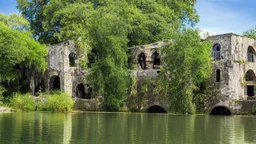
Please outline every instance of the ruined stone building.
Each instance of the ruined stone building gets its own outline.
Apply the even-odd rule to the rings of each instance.
[[[86,81],[86,77],[89,73],[86,71],[81,70],[79,66],[79,61],[77,57],[77,52],[74,44],[71,40],[67,42],[54,45],[48,47],[48,60],[47,81],[47,86],[46,86],[48,90],[61,90],[75,97],[84,99],[88,99],[92,98],[92,90],[91,88]]]
[[[232,113],[236,113],[247,112],[251,109],[254,104],[255,96],[255,84],[256,80],[255,73],[256,67],[255,54],[256,56],[255,49],[256,45],[255,40],[244,36],[237,35],[232,33],[225,34],[212,36],[208,38],[212,44],[212,52],[213,62],[212,60],[213,72],[212,77],[214,78],[216,83],[220,89],[220,93],[221,98],[217,104],[213,106],[212,112],[223,109],[223,112]]]
[[[208,109],[213,112],[219,112],[227,114],[235,113],[239,113],[250,110],[254,104],[255,96],[255,89],[256,79],[255,75],[256,65],[255,51],[256,45],[255,40],[244,36],[237,35],[232,33],[211,36],[207,38],[212,44],[212,65],[213,69],[212,76],[213,83],[220,89],[220,99],[212,105],[208,105]],[[89,99],[93,98],[93,93],[91,88],[86,81],[86,77],[88,76],[88,72],[84,71],[79,68],[79,61],[77,57],[77,54],[74,43],[70,42],[49,46],[49,48],[47,84],[47,89],[59,89],[64,91],[79,99]],[[133,57],[134,57],[137,68],[138,69],[134,72],[138,80],[149,76],[154,77],[160,72],[161,60],[161,56],[158,48],[169,43],[161,41],[156,43],[133,47],[131,51]],[[147,105],[157,105],[162,107],[168,112],[168,104],[160,101],[155,101]]]

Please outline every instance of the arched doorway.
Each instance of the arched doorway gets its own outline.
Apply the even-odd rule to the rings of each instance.
[[[226,107],[222,106],[218,106],[216,107],[215,107],[211,110],[210,115],[231,115],[232,114],[230,110]]]
[[[152,55],[153,65],[153,69],[160,69],[161,61],[160,56],[158,52],[154,52]]]
[[[77,84],[76,91],[76,95],[78,98],[82,98],[85,99],[86,97],[85,89],[83,84],[79,84],[78,86]]]
[[[254,97],[255,95],[255,90],[254,81],[256,81],[256,77],[254,72],[252,71],[254,70],[248,70],[245,75],[245,79],[247,83],[247,85],[245,87],[245,95],[247,95],[249,97]]]
[[[79,84],[78,86],[77,84],[76,91],[76,95],[78,98],[87,99],[91,99],[92,97],[92,88],[87,84],[84,86],[83,84]]]
[[[154,105],[152,106],[151,106],[148,108],[146,112],[149,113],[167,113],[167,111],[162,107],[158,105]]]
[[[220,54],[221,47],[220,44],[215,44],[212,49],[212,56],[214,60],[220,60],[221,57]]]
[[[52,76],[50,80],[50,90],[60,90],[60,80],[59,76]]]
[[[249,46],[247,50],[247,58],[248,62],[254,62],[255,56],[256,54],[254,48],[251,46]]]
[[[138,56],[138,61],[141,68],[142,69],[146,69],[146,55],[144,53],[140,53]]]

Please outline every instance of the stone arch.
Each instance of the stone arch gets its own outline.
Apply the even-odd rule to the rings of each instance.
[[[60,90],[60,77],[58,76],[52,76],[50,80],[50,90]]]
[[[248,70],[245,75],[245,80],[248,81],[255,81],[256,79],[255,74],[253,70]]]
[[[250,62],[254,62],[255,56],[256,55],[255,50],[252,46],[249,46],[247,50],[247,61]]]
[[[212,56],[214,60],[220,60],[221,58],[220,53],[221,49],[221,45],[217,43],[213,45],[212,52]]]
[[[152,55],[151,57],[153,62],[153,69],[159,69],[161,64],[161,59],[159,54],[156,50]]]
[[[85,88],[83,84],[78,84],[76,88],[76,97],[85,99],[86,97]]]
[[[147,113],[168,113],[168,111],[163,107],[159,105],[153,105],[149,106],[146,110]]]
[[[215,107],[211,110],[210,115],[232,115],[232,113],[230,109],[228,107],[224,106],[217,106]]]
[[[220,82],[221,78],[221,73],[219,69],[217,69],[216,72],[216,82]]]
[[[69,66],[71,67],[75,67],[76,54],[72,52],[69,54]]]
[[[85,85],[81,83],[76,86],[76,90],[75,93],[76,97],[84,99],[89,99],[93,98],[93,94],[92,87],[89,86],[89,84],[85,84]]]
[[[145,52],[144,54],[143,52],[139,54],[138,57],[138,62],[141,68],[142,69],[146,69],[147,68],[146,63],[146,57]]]

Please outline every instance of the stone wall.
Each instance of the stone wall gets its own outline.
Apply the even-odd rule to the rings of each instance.
[[[212,76],[213,84],[220,89],[220,99],[211,105],[208,106],[209,111],[210,110],[217,106],[223,106],[230,109],[234,113],[239,113],[245,103],[244,101],[254,101],[256,97],[249,97],[254,99],[248,99],[247,92],[247,86],[254,86],[254,93],[256,93],[256,79],[252,81],[246,81],[245,76],[248,70],[252,70],[255,74],[256,68],[256,62],[248,62],[248,47],[252,47],[255,52],[256,44],[255,40],[242,36],[231,33],[218,35],[208,37],[213,46],[216,44],[220,45],[220,59],[211,60],[213,69]],[[78,85],[83,84],[81,85],[87,86],[88,71],[82,71],[79,67],[79,61],[77,57],[74,66],[70,66],[70,60],[69,55],[72,53],[78,56],[74,43],[70,41],[66,43],[62,43],[48,47],[49,51],[48,61],[49,63],[47,74],[47,87],[49,91],[53,84],[50,78],[58,76],[60,79],[60,89],[66,92],[76,98],[76,108],[86,110],[94,110],[99,109],[100,102],[94,97],[90,100],[86,100],[77,98]],[[154,62],[153,54],[156,52],[160,54],[159,48],[168,44],[170,41],[162,41],[151,44],[131,47],[130,50],[132,58],[137,68],[132,74],[135,75],[137,81],[142,81],[148,77],[155,79],[160,71],[159,66],[153,66]],[[166,109],[168,109],[168,103],[164,100],[159,99],[155,96],[150,96],[144,103],[141,109],[146,109],[152,105],[161,105]],[[139,56],[143,53],[145,56],[146,69],[141,67]],[[218,83],[216,78],[217,70],[220,70],[220,80]],[[237,103],[237,101],[243,101],[242,103]]]
[[[245,78],[246,72],[249,70],[253,70],[255,73],[256,66],[256,62],[248,62],[248,58],[247,55],[248,51],[248,47],[252,47],[255,50],[256,47],[254,39],[249,38],[230,33],[228,34],[218,35],[207,38],[212,42],[213,46],[217,43],[220,44],[221,48],[220,52],[221,54],[221,59],[216,61],[217,60],[212,60],[213,70],[213,75],[211,75],[216,77],[216,71],[218,68],[221,72],[221,80],[219,84],[220,89],[221,93],[221,101],[209,108],[213,108],[217,106],[224,106],[228,108],[235,113],[239,113],[242,107],[241,103],[237,103],[234,101],[242,101],[247,100],[248,96],[246,94],[246,85],[255,85],[255,81],[246,81]]]
[[[153,69],[153,60],[154,62],[152,55],[153,57],[154,52],[156,52],[160,53],[159,48],[168,44],[170,42],[168,41],[161,41],[159,42],[158,42],[150,44],[145,45],[137,46],[130,48],[132,56],[132,58],[136,64],[137,68],[137,70],[142,70],[142,69],[139,63],[138,58],[139,60],[139,56],[142,52],[143,53],[146,55],[146,62],[147,68],[145,69]]]

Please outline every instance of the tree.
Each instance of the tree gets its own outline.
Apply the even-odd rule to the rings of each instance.
[[[47,55],[47,51],[45,45],[42,45],[32,38],[32,34],[29,30],[29,24],[26,19],[25,19],[20,16],[16,15],[12,15],[6,16],[0,13],[0,28],[1,26],[0,33],[0,63],[1,67],[0,72],[0,81],[4,81],[6,80],[11,81],[16,80],[23,76],[20,74],[23,73],[23,69],[29,69],[27,76],[31,76],[36,72],[43,73],[47,67],[47,63],[45,58]]]
[[[77,48],[79,48],[80,58],[85,62],[88,58],[88,54],[93,53],[95,63],[91,65],[90,74],[90,81],[94,89],[98,95],[104,95],[106,102],[106,108],[110,110],[118,110],[123,103],[127,94],[128,86],[127,62],[128,58],[127,53],[128,47],[150,43],[165,39],[170,39],[173,32],[188,24],[192,25],[198,21],[198,16],[194,8],[196,0],[185,1],[169,0],[85,0],[31,0],[18,0],[18,8],[27,19],[32,23],[38,23],[38,28],[31,25],[34,36],[44,43],[56,43],[68,40],[72,40],[76,42]]]
[[[194,95],[194,91],[198,88],[197,86],[203,82],[209,76],[211,72],[211,44],[206,41],[201,41],[199,34],[197,30],[188,29],[184,29],[174,35],[170,45],[163,47],[161,52],[163,55],[163,67],[158,80],[157,89],[160,95],[168,98],[170,102],[171,108],[174,112],[184,113],[193,113],[195,109],[193,99]]]
[[[256,25],[254,28],[247,30],[244,32],[243,31],[243,35],[251,38],[256,39]]]
[[[43,23],[42,23],[45,18],[45,17],[43,14],[43,7],[49,3],[51,1],[49,0],[16,0],[18,4],[17,8],[21,11],[22,15],[27,19],[30,25],[31,29],[33,33],[33,37],[37,39],[39,42],[44,43],[53,43],[57,41],[55,39],[51,39],[52,35],[52,34],[45,31],[43,27]]]

